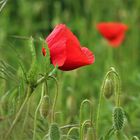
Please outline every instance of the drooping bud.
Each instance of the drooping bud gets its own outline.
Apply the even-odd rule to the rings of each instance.
[[[87,133],[85,139],[86,140],[94,140],[94,132],[93,127],[92,129],[91,127],[87,129]]]
[[[120,107],[115,107],[113,111],[113,125],[114,129],[119,131],[120,130],[123,128],[125,120],[125,117],[123,109]]]
[[[53,123],[50,125],[49,134],[49,140],[60,140],[61,136],[60,134],[60,130],[57,123]]]
[[[42,100],[40,107],[40,114],[42,118],[46,118],[48,115],[50,111],[50,100],[49,96],[45,95]]]
[[[104,97],[107,99],[108,99],[112,96],[114,92],[114,88],[113,81],[112,79],[107,78],[105,81],[103,92]]]

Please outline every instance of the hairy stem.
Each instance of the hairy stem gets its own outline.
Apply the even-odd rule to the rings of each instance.
[[[42,90],[40,100],[38,105],[35,111],[34,125],[33,136],[33,140],[35,140],[36,128],[36,126],[37,114],[42,101],[44,93],[45,87],[45,83],[43,83],[42,88]]]
[[[56,85],[56,94],[55,95],[53,104],[52,109],[51,117],[51,121],[54,122],[55,118],[55,109],[58,96],[58,86],[59,88],[58,82],[56,78],[52,76],[48,76],[51,78],[55,81]]]
[[[92,111],[92,107],[91,103],[88,99],[84,99],[86,100],[83,100],[80,106],[80,123],[79,121],[80,125],[79,123],[80,128],[79,132],[80,132],[79,136],[80,134],[80,140],[83,140],[83,134],[82,121],[82,112],[83,106],[86,102],[87,103],[90,105],[90,124],[93,128],[92,112],[94,111]]]
[[[96,126],[95,124],[96,128],[96,136],[98,139],[98,131],[99,127],[98,129],[99,125],[99,122],[100,112],[102,100],[103,91],[105,83],[105,81],[108,76],[112,71],[113,70],[111,70],[107,72],[104,78],[103,83],[101,87],[101,89],[99,99],[97,111],[96,122]]]

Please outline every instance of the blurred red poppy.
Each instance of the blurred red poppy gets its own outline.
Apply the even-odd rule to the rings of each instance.
[[[83,66],[92,64],[94,61],[94,56],[92,52],[87,48],[85,47],[81,47],[81,46],[77,38],[64,24],[60,24],[59,26],[58,24],[46,39],[46,41],[48,45],[50,51],[50,55],[51,61],[54,66],[58,65],[58,68],[64,71],[67,71],[75,69],[80,67]]]
[[[128,26],[122,23],[114,22],[104,22],[97,24],[97,28],[98,30],[102,35],[102,36],[106,38],[111,46],[115,47],[119,47],[123,41],[125,37],[125,32],[127,31],[128,27]]]

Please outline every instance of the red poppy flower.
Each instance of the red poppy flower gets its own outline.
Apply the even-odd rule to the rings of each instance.
[[[58,68],[65,71],[72,70],[80,67],[83,66],[91,64],[94,62],[94,57],[93,53],[87,48],[83,47],[82,48],[78,40],[74,34],[65,26],[67,25],[61,24],[59,26],[58,24],[46,39],[46,41],[48,45],[50,51],[50,55],[51,61],[54,66],[57,65],[58,65]]]
[[[104,22],[97,24],[97,28],[102,35],[110,42],[108,43],[114,47],[118,47],[123,41],[125,37],[125,32],[127,31],[128,27],[128,26],[122,23],[112,22]]]

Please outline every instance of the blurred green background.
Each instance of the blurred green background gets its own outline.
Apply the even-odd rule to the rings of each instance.
[[[16,49],[23,59],[27,69],[31,61],[31,57],[29,49],[28,39],[31,35],[36,38],[41,36],[45,39],[47,36],[57,24],[62,23],[66,24],[78,38],[83,46],[90,48],[93,52],[96,59],[94,64],[89,66],[85,67],[69,72],[58,71],[58,78],[60,85],[60,94],[58,102],[58,110],[61,110],[64,114],[59,124],[62,125],[69,121],[69,111],[66,105],[69,97],[72,96],[76,102],[74,122],[78,121],[77,117],[79,110],[80,102],[86,98],[91,99],[94,103],[94,114],[96,111],[101,84],[104,76],[110,66],[114,66],[118,71],[121,77],[122,83],[122,105],[126,111],[127,119],[127,125],[124,129],[128,136],[137,135],[140,137],[140,67],[140,57],[139,53],[140,47],[140,0],[69,0],[9,0],[3,9],[0,13],[0,58],[11,64],[18,70],[17,60],[16,56],[12,48]],[[101,36],[96,29],[96,24],[103,21],[115,21],[122,22],[128,25],[129,29],[126,34],[126,38],[122,45],[118,48],[111,48],[105,40]],[[101,135],[104,133],[104,129],[108,129],[111,124],[112,115],[111,113],[114,103],[112,98],[110,101],[106,100],[105,101],[102,106],[100,127],[101,127],[100,131]],[[9,89],[3,87],[4,81],[0,80],[0,94],[1,98]],[[41,46],[35,44],[38,57],[41,55]],[[13,83],[10,81],[6,83],[8,88],[13,86]],[[53,84],[50,84],[50,93],[54,91]],[[0,124],[0,129],[3,129],[3,125]]]

